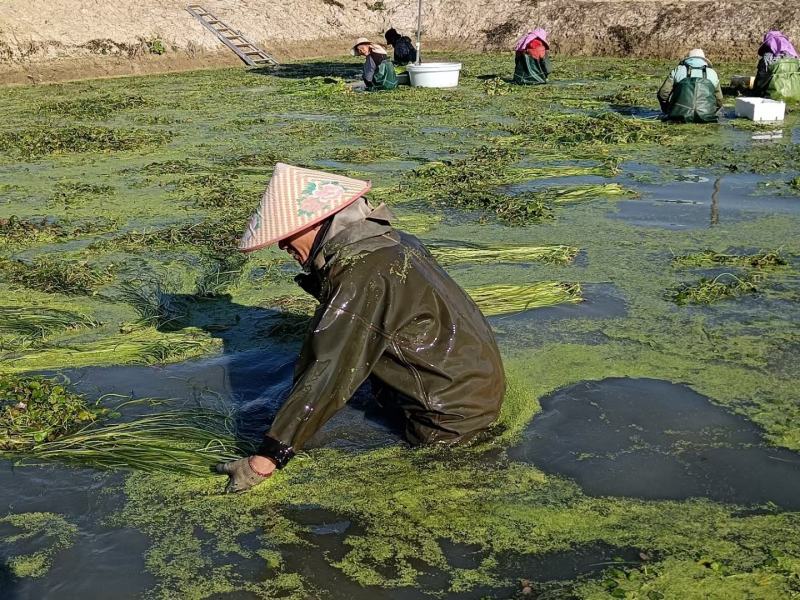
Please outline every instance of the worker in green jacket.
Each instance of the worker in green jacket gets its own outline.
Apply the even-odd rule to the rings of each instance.
[[[718,75],[711,66],[702,49],[697,48],[692,50],[670,74],[659,89],[657,95],[665,119],[682,122],[715,122],[724,102]]]
[[[284,465],[342,407],[371,374],[388,389],[388,401],[405,416],[405,434],[410,444],[452,444],[469,441],[487,430],[498,416],[505,389],[505,378],[501,359],[491,328],[471,298],[449,277],[418,239],[391,227],[392,213],[383,205],[373,209],[364,197],[370,187],[370,183],[278,163],[260,207],[251,220],[239,248],[249,252],[276,243],[300,262],[305,272],[296,281],[320,302],[300,354],[292,388],[254,456],[218,465],[217,472],[229,475],[228,492],[242,491],[265,480]]]

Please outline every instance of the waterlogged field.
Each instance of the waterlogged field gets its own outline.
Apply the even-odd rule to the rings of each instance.
[[[795,112],[781,125],[765,127],[726,118],[718,125],[669,126],[658,121],[655,91],[671,65],[664,62],[558,58],[551,85],[523,88],[506,83],[514,64],[508,55],[463,56],[462,86],[453,90],[400,89],[391,93],[353,93],[343,79],[359,77],[357,62],[315,62],[262,72],[237,69],[0,90],[0,468],[0,597],[5,598],[631,598],[800,598],[800,406],[797,393],[800,302],[800,130]],[[276,249],[240,256],[235,243],[277,160],[373,180],[372,202],[391,205],[399,227],[417,234],[490,317],[504,354],[510,388],[493,441],[456,450],[408,449],[364,389],[283,472],[249,494],[225,497],[220,479],[205,472],[215,460],[244,452],[273,416],[291,382],[292,362],[315,304],[292,283],[297,268]],[[721,80],[749,71],[753,65],[720,64]]]

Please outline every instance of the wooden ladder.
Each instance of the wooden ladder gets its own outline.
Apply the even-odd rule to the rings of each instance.
[[[279,65],[278,61],[268,53],[257,46],[242,34],[199,5],[194,4],[188,6],[186,10],[200,22],[205,28],[214,33],[217,38],[234,52],[245,63],[250,66]]]

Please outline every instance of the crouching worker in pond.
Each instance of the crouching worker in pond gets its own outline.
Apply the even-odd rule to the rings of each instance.
[[[245,253],[277,243],[302,265],[304,272],[296,278],[297,283],[320,302],[296,365],[293,387],[254,456],[218,465],[217,472],[230,476],[226,492],[240,492],[260,483],[284,466],[345,403],[371,374],[386,388],[388,408],[404,415],[406,439],[412,444],[454,444],[466,442],[486,433],[499,414],[506,384],[501,358],[491,328],[474,302],[446,273],[417,238],[391,227],[392,214],[384,204],[374,209],[365,198],[371,183],[278,163],[267,190],[239,245]]]
[[[544,29],[538,28],[529,32],[517,40],[515,47],[515,70],[513,80],[515,84],[528,85],[544,84],[552,70],[549,54],[549,45],[547,41],[547,33]]]
[[[368,91],[391,90],[396,89],[398,82],[394,66],[385,49],[379,45],[371,42],[366,38],[359,38],[352,47],[351,52],[354,56],[362,56],[366,58],[363,71],[363,81]]]
[[[800,59],[793,45],[787,37],[780,31],[771,31],[766,34],[758,51],[759,59],[756,75],[753,86],[754,95],[768,97],[777,100],[786,100],[800,102]]]
[[[395,66],[404,66],[417,60],[417,52],[411,40],[408,36],[404,36],[398,33],[395,28],[391,28],[385,32],[385,38],[388,45],[392,46],[394,50],[393,58]]]
[[[665,120],[692,123],[717,122],[718,112],[723,106],[723,97],[718,76],[707,59],[702,49],[693,49],[670,74],[659,89],[657,95]]]

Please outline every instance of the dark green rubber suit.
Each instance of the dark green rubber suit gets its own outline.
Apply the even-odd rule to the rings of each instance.
[[[551,62],[548,54],[542,59],[535,59],[524,52],[517,52],[515,56],[515,70],[513,80],[514,84],[529,85],[545,84],[549,75],[552,70]]]
[[[294,385],[257,453],[272,459],[280,468],[344,405],[369,375],[374,375],[390,390],[389,398],[405,416],[407,438],[412,444],[455,443],[469,440],[488,429],[498,416],[505,389],[503,365],[491,328],[474,302],[446,273],[417,239],[390,226],[391,212],[383,206],[373,210],[363,198],[334,216],[329,230],[320,233],[307,265],[308,274],[299,276],[298,283],[320,301],[310,333],[304,343],[295,372]]]

